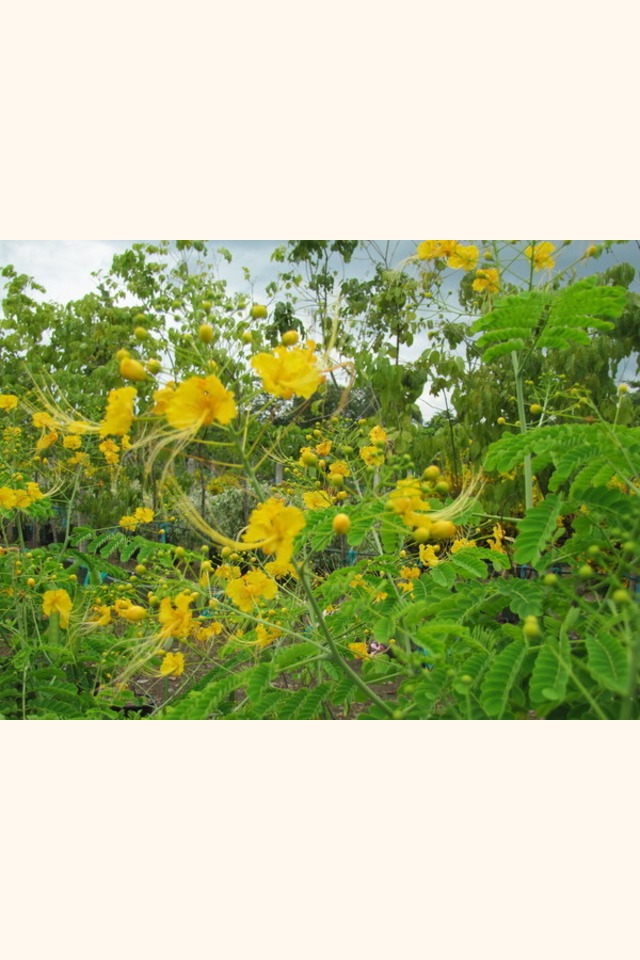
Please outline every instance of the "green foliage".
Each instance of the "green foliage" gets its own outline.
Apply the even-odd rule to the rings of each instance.
[[[623,313],[627,300],[627,291],[621,287],[597,286],[597,278],[591,277],[555,292],[531,290],[505,298],[496,304],[493,311],[474,323],[470,331],[482,334],[477,342],[487,364],[507,354],[523,350],[526,344],[534,343],[537,349],[567,349],[576,343],[590,344],[588,330],[610,331],[614,324],[601,318],[617,318]]]
[[[273,255],[282,270],[257,318],[250,272],[244,269],[247,291],[233,293],[218,274],[232,256],[198,241],[136,245],[119,255],[88,296],[64,306],[41,301],[42,287],[5,267],[2,338],[3,391],[20,393],[20,405],[0,404],[0,522],[5,545],[0,552],[0,715],[10,719],[133,719],[139,706],[156,719],[574,719],[638,719],[640,511],[640,438],[637,391],[617,391],[618,364],[639,348],[640,297],[628,289],[635,275],[624,263],[584,279],[567,267],[542,276],[518,242],[483,242],[477,264],[497,272],[493,286],[472,268],[458,273],[462,314],[448,303],[445,279],[455,260],[455,241],[434,241],[424,256],[392,264],[391,249],[370,241],[293,241]],[[215,373],[234,394],[239,413],[231,425],[200,422],[195,436],[174,435],[154,406],[157,387]],[[275,346],[288,329],[318,339],[325,381],[312,396],[273,397],[257,379],[250,358]],[[138,398],[131,439],[109,460],[99,445],[107,393],[123,384],[115,351],[124,349],[155,372],[137,383]],[[23,396],[26,368],[69,417],[94,421],[82,439],[83,460],[71,459],[74,447],[35,428],[29,413],[46,401],[42,395]],[[255,506],[273,498],[302,511],[304,527],[289,544],[283,527],[250,549],[243,538]],[[258,569],[278,579],[241,604],[230,583]],[[428,541],[428,522],[440,512],[456,526],[451,539]],[[156,511],[154,521],[131,532],[118,522],[144,505]],[[14,494],[34,479],[49,495],[21,507]],[[444,408],[424,424],[418,404],[430,393]],[[49,610],[43,599],[52,592],[68,597],[69,615]],[[299,460],[305,445],[326,449],[324,466]],[[577,258],[582,272],[611,248],[609,242]],[[409,504],[388,503],[400,480],[410,481]],[[323,492],[327,508],[307,510],[305,493]],[[345,536],[335,536],[332,520],[345,511],[350,522]],[[421,334],[430,341],[417,357],[403,354]],[[329,469],[337,459],[349,467],[337,484]],[[359,253],[372,259],[370,272],[352,269]],[[171,475],[185,495],[187,507],[164,483]],[[418,550],[418,538],[439,549],[437,556]],[[509,265],[523,259],[528,282]],[[282,553],[284,570],[265,567]]]
[[[522,639],[514,639],[496,657],[482,685],[481,703],[488,716],[500,719],[503,715],[506,709],[510,694],[523,664],[527,650],[526,642]]]
[[[571,652],[568,638],[557,639],[552,637],[547,639],[537,655],[530,679],[529,690],[532,705],[541,716],[563,701],[565,696],[569,677],[569,668]]]

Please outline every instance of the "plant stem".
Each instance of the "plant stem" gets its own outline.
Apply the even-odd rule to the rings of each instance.
[[[631,719],[632,707],[636,692],[637,686],[638,669],[640,665],[640,634],[631,647],[631,653],[629,671],[629,684],[627,693],[621,705],[619,720],[627,720]],[[628,613],[625,610],[625,622],[627,637],[631,640],[629,625]]]
[[[328,643],[333,658],[337,664],[364,693],[381,709],[389,716],[393,716],[393,709],[373,691],[357,672],[352,669],[339,652],[334,639],[325,622],[307,578],[305,569],[297,564],[294,564],[318,627]]]
[[[512,360],[514,372],[518,418],[520,422],[520,431],[523,435],[527,432],[522,373],[522,368],[520,364],[517,351],[512,351]],[[525,506],[527,510],[533,508],[533,480],[531,464],[531,456],[528,452],[524,457]]]

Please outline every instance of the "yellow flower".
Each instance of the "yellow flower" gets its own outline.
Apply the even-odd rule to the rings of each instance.
[[[113,435],[120,436],[129,433],[134,417],[134,404],[137,394],[135,387],[128,386],[112,390],[108,393],[107,406],[104,420],[100,423],[99,432],[101,436]]]
[[[360,456],[366,465],[371,466],[378,466],[384,464],[384,450],[376,446],[365,446],[360,449]]]
[[[227,390],[216,376],[212,374],[206,378],[192,377],[180,384],[169,399],[166,406],[166,417],[170,426],[178,430],[196,431],[203,426],[208,426],[214,421],[222,425],[227,425],[237,416],[237,410],[233,393]]]
[[[259,570],[252,570],[239,579],[230,581],[225,590],[226,595],[244,612],[251,612],[259,599],[273,599],[278,591],[277,583]]]
[[[193,615],[189,607],[192,601],[192,592],[184,590],[173,599],[169,598],[163,598],[160,604],[159,621],[163,626],[160,632],[160,638],[170,637],[187,638],[192,626]]]
[[[429,519],[423,515],[431,509],[429,503],[423,499],[421,483],[416,477],[411,477],[398,481],[395,488],[389,495],[389,504],[394,512],[400,515],[407,526],[418,527],[429,524]]]
[[[360,588],[367,589],[367,584],[362,574],[358,573],[354,577],[349,583],[349,586],[355,589]]]
[[[212,636],[217,636],[222,632],[224,628],[222,623],[218,621],[207,621],[207,625],[199,626],[196,630],[195,635],[195,639],[200,642],[205,642]]]
[[[26,486],[29,495],[33,502],[34,501],[39,500],[43,498],[44,494],[40,488],[38,483],[32,482],[28,482]]]
[[[223,579],[237,579],[242,575],[239,567],[226,564],[221,564],[215,571],[215,575]]]
[[[275,579],[280,579],[287,576],[290,576],[295,579],[299,579],[298,574],[294,566],[290,563],[283,563],[275,560],[265,563],[264,567],[267,573]]]
[[[29,507],[33,501],[32,498],[26,490],[14,490],[16,498],[16,506],[20,509],[25,509]]]
[[[324,491],[319,490],[305,492],[302,497],[305,505],[309,510],[314,510],[325,509],[331,506],[332,502],[328,494]]]
[[[397,585],[403,592],[408,593],[412,593],[414,590],[414,584],[412,580],[407,581],[399,581]]]
[[[348,644],[348,648],[354,654],[355,658],[360,659],[367,660],[371,659],[366,642],[356,642]]]
[[[175,653],[169,652],[165,654],[159,670],[161,676],[181,676],[184,672],[185,666],[184,655],[180,652]]]
[[[282,634],[282,630],[274,627],[266,627],[262,624],[257,624],[256,629],[257,645],[262,649],[269,645]]]
[[[287,506],[284,501],[277,498],[270,498],[255,509],[250,515],[248,527],[242,538],[245,542],[256,543],[255,549],[259,549],[266,555],[275,555],[276,560],[286,564],[290,561],[294,550],[293,543],[295,536],[305,527],[305,520],[303,512],[294,506]]]
[[[55,613],[59,614],[59,621],[61,629],[66,629],[68,626],[72,603],[71,598],[67,591],[63,589],[49,590],[43,594],[42,610],[45,616],[49,617]]]
[[[429,240],[421,242],[417,249],[417,255],[419,259],[428,260],[435,259],[451,255],[455,250],[457,241],[453,240]]]
[[[10,395],[0,394],[0,409],[8,412],[15,408],[18,403],[18,398],[14,395]]]
[[[329,465],[329,476],[336,476],[349,477],[351,473],[349,466],[345,461],[338,460]]]
[[[384,591],[378,591],[374,596],[372,602],[375,604],[379,603],[388,598],[388,594]]]
[[[155,404],[151,414],[161,416],[165,415],[169,403],[173,397],[175,392],[175,384],[172,380],[162,388],[153,393],[153,397]]]
[[[370,440],[374,443],[386,442],[388,438],[386,431],[380,426],[376,424],[369,433]]]
[[[454,269],[463,269],[467,271],[475,269],[479,255],[478,249],[475,245],[465,246],[456,243],[455,249],[448,258],[447,262],[448,266]]]
[[[144,507],[138,507],[134,512],[135,519],[140,523],[148,523],[154,520],[154,512],[152,509]]]
[[[295,395],[308,399],[318,388],[324,377],[317,367],[314,350],[310,347],[288,349],[280,345],[271,353],[256,354],[251,361],[253,367],[261,375],[263,390],[275,396],[288,400]]]
[[[47,449],[51,446],[57,441],[58,437],[58,433],[54,431],[46,433],[37,441],[35,449],[39,452],[43,450]]]
[[[14,508],[17,502],[16,493],[14,490],[3,485],[0,489],[0,508],[8,510]]]
[[[71,457],[67,462],[70,465],[78,464],[87,465],[89,462],[89,455],[85,452],[78,452]]]
[[[419,547],[419,556],[422,563],[430,568],[438,565],[441,561],[438,559],[437,554],[439,547],[432,545],[421,544]]]
[[[476,547],[475,541],[469,540],[465,538],[457,538],[451,545],[450,549],[452,554],[453,554],[464,548]]]
[[[484,291],[490,294],[499,292],[499,271],[495,268],[484,268],[476,270],[476,276],[472,283],[472,288],[480,292]]]
[[[554,244],[547,241],[533,245],[528,245],[523,254],[533,261],[533,266],[535,271],[539,271],[545,269],[552,269],[555,265],[555,260],[550,256],[555,249]]]
[[[32,423],[36,428],[49,429],[53,429],[55,426],[55,421],[49,413],[45,412],[36,412],[32,414]]]
[[[324,457],[328,456],[331,451],[333,445],[332,441],[322,441],[315,446],[315,451],[319,456]]]
[[[506,554],[506,551],[503,545],[503,541],[505,538],[505,533],[503,527],[499,523],[494,526],[492,531],[493,539],[488,539],[487,542],[491,550],[504,554]]]
[[[96,626],[107,626],[111,621],[111,608],[106,605],[98,605],[93,608],[95,612],[99,614],[100,616],[92,622]]]
[[[82,442],[79,436],[73,435],[65,436],[63,440],[63,448],[70,450],[76,450],[80,448]]]
[[[420,578],[421,572],[418,567],[409,567],[405,566],[401,568],[400,574],[404,579],[410,579]]]
[[[121,448],[123,452],[131,448],[132,444],[129,435],[124,435],[121,439]]]
[[[119,526],[120,526],[127,530],[133,531],[137,528],[138,522],[135,516],[129,515],[124,515],[119,521]]]

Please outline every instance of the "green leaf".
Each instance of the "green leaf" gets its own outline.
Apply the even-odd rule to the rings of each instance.
[[[321,652],[320,648],[316,645],[308,642],[301,642],[294,644],[282,647],[274,654],[271,664],[274,673],[280,673],[290,669],[295,669],[296,666],[309,658]]]
[[[485,578],[488,572],[484,561],[477,553],[477,548],[467,547],[459,550],[451,555],[448,562],[453,568],[457,575],[464,579],[470,579]]]
[[[255,701],[259,699],[269,682],[271,670],[270,664],[266,663],[262,663],[257,665],[247,683],[246,689],[247,695],[250,700]]]
[[[455,581],[456,576],[456,572],[454,568],[451,564],[445,562],[437,565],[431,568],[429,574],[432,580],[439,585],[450,588]]]
[[[538,580],[523,580],[516,578],[511,578],[507,580],[498,580],[495,584],[496,589],[508,602],[509,609],[522,618],[532,615],[539,616],[543,613],[543,588]]]
[[[234,691],[247,685],[256,667],[252,667],[235,673],[225,675],[223,679],[214,679],[204,686],[201,690],[191,691],[183,698],[171,705],[166,707],[151,719],[158,720],[204,720],[209,719],[221,702]]]
[[[562,531],[555,523],[561,512],[562,498],[558,495],[548,494],[543,501],[533,508],[527,511],[526,515],[519,523],[519,531],[514,550],[514,558],[517,564],[526,564],[531,563],[538,559],[549,542],[558,537]]]
[[[509,339],[502,343],[490,347],[484,351],[483,357],[484,363],[490,363],[502,356],[507,355],[515,351],[521,351],[524,347],[524,341],[520,338]]]
[[[498,654],[482,685],[481,698],[481,703],[488,716],[500,719],[505,711],[508,702],[511,689],[515,683],[527,652],[527,645],[524,638],[514,640]]]
[[[529,683],[529,690],[531,701],[534,707],[544,705],[550,701],[561,702],[565,696],[569,673],[569,668],[571,652],[568,639],[559,641],[553,638],[549,638],[538,653]]]
[[[379,643],[386,644],[390,637],[394,637],[396,621],[391,617],[382,617],[374,624],[372,632],[375,640]]]
[[[290,718],[296,720],[310,720],[316,718],[320,711],[323,703],[327,697],[330,689],[330,684],[324,683],[310,690],[304,691],[305,695]]]
[[[399,521],[385,513],[382,518],[380,533],[381,541],[386,554],[395,555],[399,552],[405,539],[406,533]]]
[[[608,689],[614,692],[622,694],[627,692],[629,684],[629,669],[627,656],[618,639],[609,634],[601,633],[596,636],[586,637],[585,642],[588,655],[588,667],[593,676]]]

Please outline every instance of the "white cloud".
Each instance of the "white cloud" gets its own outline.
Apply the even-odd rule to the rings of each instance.
[[[90,276],[93,271],[108,269],[115,254],[126,249],[132,241],[52,240],[18,241],[2,240],[0,244],[0,265],[12,264],[19,273],[26,273],[47,290],[45,299],[63,303],[81,297],[95,288],[95,279]]]

